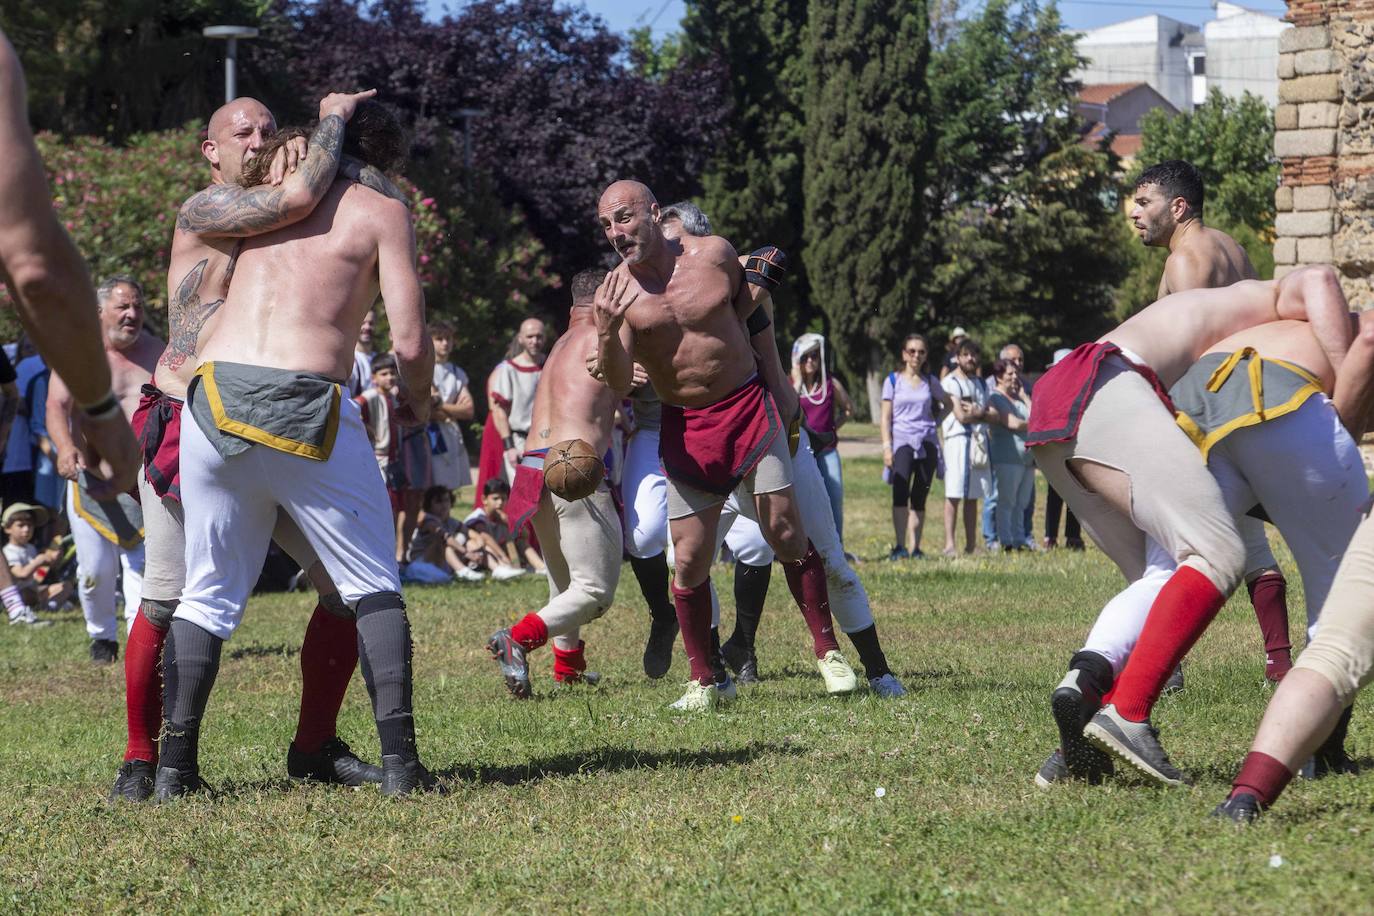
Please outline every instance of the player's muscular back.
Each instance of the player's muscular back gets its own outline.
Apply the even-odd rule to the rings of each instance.
[[[1280,320],[1245,329],[1218,342],[1208,349],[1207,353],[1230,353],[1247,347],[1252,348],[1262,357],[1287,361],[1308,370],[1321,381],[1325,392],[1329,395],[1334,391],[1335,373],[1329,360],[1307,322],[1296,320]]]
[[[1243,248],[1227,234],[1218,230],[1204,227],[1188,237],[1178,249],[1170,254],[1159,287],[1158,297],[1197,288],[1216,288],[1230,285],[1243,280],[1256,279],[1258,275]]]
[[[614,393],[603,383],[593,378],[586,370],[586,357],[597,348],[597,330],[588,315],[585,320],[577,319],[555,345],[544,364],[533,407],[529,448],[544,448],[571,438],[580,438],[587,442],[600,454],[609,448],[616,400]]]
[[[205,238],[178,228],[174,233],[168,275],[168,343],[158,360],[153,382],[166,393],[181,398],[200,361],[200,351],[213,334],[220,308],[224,303],[232,276],[239,240],[231,238]]]
[[[246,240],[239,256],[219,327],[204,348],[203,358],[322,373],[335,378],[345,378],[352,364],[352,353],[359,325],[378,294],[377,256],[380,233],[406,228],[398,219],[410,219],[403,205],[349,181],[337,180],[312,213],[296,224]]]
[[[744,383],[756,370],[754,354],[733,304],[739,277],[734,271],[733,249],[717,238],[688,238],[666,285],[640,282],[641,295],[626,314],[635,335],[635,356],[644,366],[664,402],[685,406],[702,406],[717,401]]]

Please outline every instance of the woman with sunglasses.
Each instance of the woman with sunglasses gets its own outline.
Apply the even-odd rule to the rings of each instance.
[[[950,408],[949,397],[936,377],[926,370],[929,346],[925,336],[912,334],[905,339],[902,351],[903,369],[890,373],[883,383],[880,428],[883,444],[884,478],[892,487],[892,515],[895,541],[889,560],[924,557],[920,548],[925,518],[926,500],[933,481],[943,473],[937,430],[940,419]]]
[[[792,347],[792,375],[816,461],[826,488],[837,533],[843,540],[843,483],[840,457],[837,449],[838,437],[837,430],[854,415],[852,401],[839,381],[827,374],[825,362],[825,340],[820,334],[808,333],[799,337]]]

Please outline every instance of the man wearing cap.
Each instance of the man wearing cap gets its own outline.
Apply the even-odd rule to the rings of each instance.
[[[969,337],[964,327],[955,327],[951,332],[946,345],[946,351],[941,365],[940,374],[941,379],[958,368],[958,357],[960,344]]]

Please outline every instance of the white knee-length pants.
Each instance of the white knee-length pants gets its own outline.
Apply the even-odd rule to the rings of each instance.
[[[187,584],[174,617],[189,620],[221,639],[228,639],[241,620],[246,601],[260,573],[280,507],[296,522],[350,608],[368,594],[402,591],[395,560],[395,534],[387,495],[356,402],[343,400],[333,451],[323,463],[256,444],[227,460],[221,457],[194,419],[183,424],[181,444],[181,488],[185,515]]]
[[[66,507],[77,556],[78,595],[88,634],[92,640],[118,641],[118,626],[116,612],[116,581],[122,579],[125,622],[131,629],[141,602],[142,575],[144,566],[144,549],[142,545],[129,550],[124,549],[104,537],[75,511],[73,497],[75,484],[67,487]]]
[[[545,488],[532,521],[543,553],[550,594],[549,602],[538,612],[558,648],[575,651],[580,641],[580,626],[603,615],[613,601],[621,571],[623,543],[620,520],[607,486],[603,483],[590,496],[574,501],[563,500]]]

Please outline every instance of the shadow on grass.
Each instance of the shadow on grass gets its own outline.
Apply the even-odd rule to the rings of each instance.
[[[1242,760],[1237,760],[1186,768],[1188,773],[1195,783],[1211,781],[1229,786],[1239,770]],[[1353,777],[1367,779],[1374,775],[1374,757],[1368,756],[1353,758],[1360,772],[1356,774],[1343,774],[1327,775],[1312,781],[1321,783]],[[1291,783],[1299,785],[1307,781],[1298,775]],[[1332,810],[1336,810],[1343,806],[1335,805]]]
[[[301,647],[285,644],[276,645],[250,645],[232,650],[228,655],[229,660],[238,660],[246,658],[282,657],[288,658],[298,655]]]

